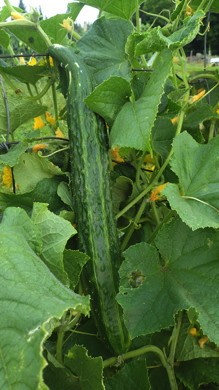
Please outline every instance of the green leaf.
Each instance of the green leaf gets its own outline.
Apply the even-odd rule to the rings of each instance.
[[[212,358],[210,359],[196,359],[192,361],[182,363],[180,366],[175,368],[176,375],[185,386],[191,390],[195,390],[199,389],[200,385],[205,385],[213,384],[205,388],[214,390],[213,383],[219,384],[219,359]],[[215,386],[215,390],[218,388]]]
[[[134,360],[127,364],[113,376],[105,379],[106,385],[106,390],[147,390],[151,389],[148,378],[146,367],[146,363],[145,359],[140,360]]]
[[[39,79],[47,75],[49,75],[47,66],[38,66],[18,65],[16,66],[0,67],[0,72],[1,74],[5,73],[10,75],[16,78],[20,81],[24,83],[29,83],[34,85]]]
[[[10,38],[8,34],[3,30],[0,30],[0,46],[4,46],[2,47],[6,48],[8,47],[10,42]]]
[[[132,94],[131,87],[128,81],[120,77],[111,77],[96,87],[92,93],[85,99],[85,102],[91,110],[97,113],[104,118],[106,122],[111,126],[116,116],[122,107],[127,101]]]
[[[53,177],[48,179],[46,178],[37,183],[37,184],[33,191],[22,194],[21,195],[12,193],[6,193],[0,192],[0,209],[1,211],[8,207],[22,207],[26,212],[30,212],[33,206],[33,202],[48,203],[49,210],[57,213],[62,207],[63,209],[63,204],[57,194],[57,189],[59,185],[60,181],[57,177]]]
[[[74,290],[78,283],[82,269],[89,259],[89,258],[86,254],[81,252],[77,250],[65,250],[63,256],[64,254],[64,268],[68,275],[68,277],[70,281],[70,287]]]
[[[50,38],[53,44],[54,43],[61,43],[67,34],[67,30],[63,28],[60,24],[63,23],[63,20],[68,18],[69,16],[70,18],[70,14],[66,13],[64,14],[60,14],[53,16],[48,19],[42,20],[40,23],[40,25],[44,31]]]
[[[13,171],[14,175],[15,184],[17,189],[17,193],[22,194],[20,193],[25,193],[33,190],[37,184],[42,180],[46,178],[51,178],[54,176],[63,176],[64,174],[60,168],[52,163],[47,159],[45,159],[34,153],[30,154],[31,153],[26,153],[21,156],[20,162],[15,166]]]
[[[110,135],[110,142],[113,147],[117,146],[122,147],[129,147],[144,151],[151,151],[151,133],[156,117],[158,111],[158,107],[164,90],[164,86],[170,71],[172,64],[172,56],[170,50],[165,50],[158,55],[150,78],[140,98],[135,102],[127,102],[122,108],[115,120]]]
[[[125,260],[120,268],[121,285],[117,300],[122,305],[126,325],[130,333],[131,338],[152,333],[168,327],[174,324],[174,316],[178,311],[192,307],[196,309],[203,333],[208,335],[210,340],[219,343],[219,334],[217,330],[219,325],[219,314],[217,308],[219,297],[217,286],[219,279],[218,259],[219,243],[219,238],[217,234],[209,229],[193,231],[179,220],[175,219],[160,231],[155,241],[158,250],[154,247],[143,242],[131,247],[124,252]]]
[[[125,52],[125,46],[127,38],[133,29],[133,25],[128,21],[120,19],[112,20],[108,20],[103,17],[93,23],[93,24],[87,33],[81,38],[77,44],[77,46],[81,53],[85,61],[90,68],[94,76],[96,83],[99,84],[105,80],[112,76],[119,76],[129,80],[131,78],[130,67],[127,56]]]
[[[107,12],[125,19],[130,19],[131,15],[132,16],[136,9],[136,0],[131,0],[127,1],[121,0],[110,0],[112,1],[106,0],[81,0],[82,3],[98,8],[103,11]],[[145,1],[143,0],[137,0],[138,4],[139,5]]]
[[[0,155],[0,164],[2,165],[6,165],[10,167],[14,167],[19,161],[21,157],[24,153],[26,150],[28,146],[28,143],[26,142],[19,142],[18,144],[11,147],[7,153]]]
[[[210,11],[212,12],[219,13],[219,5],[218,0],[214,0],[212,6],[211,4]],[[200,0],[192,0],[190,4],[190,5],[192,8],[193,9],[197,9],[200,5]]]
[[[67,183],[62,181],[59,185],[57,191],[58,196],[59,196],[63,203],[65,203],[67,205],[72,209],[72,196],[70,191],[69,186]]]
[[[213,138],[207,145],[199,145],[188,133],[184,132],[176,137],[173,143],[173,150],[174,154],[171,163],[171,167],[174,172],[179,178],[179,186],[176,184],[168,184],[163,191],[167,198],[172,209],[176,210],[182,220],[192,228],[193,230],[206,227],[219,227],[219,161],[218,157],[219,137]]]
[[[133,181],[129,178],[125,176],[119,176],[115,181],[112,186],[112,191],[113,207],[115,216],[119,211],[120,209],[120,205],[122,202],[126,202],[129,197],[132,193],[134,184],[133,185]]]
[[[215,119],[219,119],[219,115],[217,114],[213,108],[213,107],[208,104],[204,104],[200,102],[201,103],[197,103],[187,114],[186,119],[183,125],[185,129],[192,128],[199,126],[199,124],[206,121],[207,120]]]
[[[173,125],[169,118],[162,117],[158,117],[155,121],[154,126],[152,130],[152,138],[153,150],[160,155],[165,158],[168,154],[171,148],[171,146],[173,139],[175,135],[176,129]]]
[[[47,389],[42,380],[42,371],[46,364],[42,351],[43,343],[53,329],[53,318],[60,318],[66,310],[71,309],[87,315],[89,310],[89,297],[80,296],[63,286],[48,269],[35,252],[30,244],[32,240],[32,229],[28,238],[28,233],[31,222],[27,226],[27,218],[21,215],[17,208],[9,209],[10,216],[10,223],[6,222],[9,214],[5,215],[4,223],[0,225],[0,258],[1,262],[0,283],[0,309],[1,313],[0,330],[1,355],[0,366],[1,373],[0,378],[0,389],[27,388],[31,390],[42,389]],[[9,224],[14,220],[19,220],[20,226],[28,227],[24,234],[19,226]]]
[[[8,30],[12,33],[20,40],[27,44],[30,48],[34,50],[39,54],[43,54],[47,52],[47,45],[35,26],[22,26],[12,25],[8,25]]]
[[[46,204],[35,203],[33,209],[32,216],[32,220],[37,227],[39,236],[42,242],[42,249],[40,253],[40,257],[46,264],[53,274],[65,285],[69,285],[69,280],[64,268],[63,253],[64,249],[69,238],[77,233],[74,227],[69,222],[49,211]]]
[[[160,51],[166,48],[174,50],[184,46],[194,40],[199,31],[202,20],[205,14],[202,10],[195,12],[193,16],[185,19],[183,27],[173,33],[167,37],[163,33],[162,28],[159,26],[152,29],[140,35],[136,35],[137,42],[136,43],[135,55],[137,56],[156,51]],[[142,38],[140,42],[139,41],[140,36]]]
[[[76,345],[70,350],[65,358],[65,365],[70,368],[73,373],[78,376],[79,381],[81,390],[104,390],[103,379],[102,380],[103,372],[103,366],[101,357],[97,357],[93,358],[88,356],[87,351],[83,346]]]
[[[29,120],[42,114],[46,111],[47,107],[36,103],[30,98],[19,96],[19,98],[16,96],[7,96],[9,111],[10,109],[10,131],[12,132],[22,124]],[[7,124],[7,119],[4,101],[0,98],[0,131],[2,134],[6,134]]]
[[[219,358],[219,349],[218,351],[214,348],[208,343],[205,344],[203,348],[201,348],[198,342],[199,338],[192,336],[189,332],[189,328],[191,328],[191,325],[189,321],[187,316],[183,316],[183,322],[181,326],[178,340],[176,349],[175,358],[178,362],[191,360],[199,358],[215,357]]]

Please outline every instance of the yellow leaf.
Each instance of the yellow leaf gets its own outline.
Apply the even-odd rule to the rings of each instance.
[[[49,112],[45,112],[47,113],[45,114],[47,122],[51,124],[52,125],[54,125],[56,121],[56,120]]]
[[[41,128],[45,126],[45,124],[42,119],[41,116],[37,116],[39,117],[35,117],[34,120],[34,124],[33,129],[36,130]]]
[[[12,177],[12,171],[10,167],[9,166],[5,166],[3,169],[2,174],[2,181],[3,185],[7,187],[8,188],[10,188],[11,187],[13,182]]]

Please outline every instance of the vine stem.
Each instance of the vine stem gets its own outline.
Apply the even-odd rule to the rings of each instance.
[[[118,219],[137,203],[152,190],[162,175],[164,171],[168,165],[171,159],[173,153],[173,149],[172,147],[165,161],[159,170],[157,174],[149,185],[134,199],[127,205],[116,215],[116,219]],[[185,114],[185,110],[182,110],[179,116],[176,133],[175,136],[177,136],[181,131],[182,126]]]
[[[123,252],[125,250],[132,235],[134,233],[135,227],[139,222],[140,219],[144,211],[147,201],[147,199],[143,199],[143,200],[137,213],[134,220],[131,225],[121,245],[121,251]]]
[[[168,361],[167,358],[161,349],[153,345],[148,345],[128,352],[116,357],[112,357],[103,361],[103,368],[106,368],[111,366],[115,366],[126,360],[134,358],[136,358],[150,352],[154,353],[158,355],[162,364],[166,370],[169,379],[170,387],[171,390],[178,390],[178,388],[173,368]]]

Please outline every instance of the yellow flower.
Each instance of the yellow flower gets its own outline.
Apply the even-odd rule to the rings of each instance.
[[[15,11],[11,12],[11,15],[12,19],[18,20],[26,18],[24,17],[25,16],[21,14]]]
[[[188,16],[192,16],[194,12],[193,13],[193,9],[188,5],[186,7],[185,15]]]
[[[124,161],[124,159],[120,156],[119,151],[119,147],[114,147],[116,148],[111,149],[111,156],[113,161],[119,163],[125,162]]]
[[[25,65],[26,63],[25,58],[23,57],[19,57],[19,64],[21,65]]]
[[[59,24],[70,33],[71,33],[74,28],[74,23],[72,19],[73,18],[68,17],[68,18],[63,20],[63,21],[64,22]]]
[[[7,187],[8,188],[10,188],[11,187],[13,182],[12,177],[12,171],[10,167],[9,166],[5,166],[3,169],[2,176],[2,181],[3,185]]]
[[[152,202],[158,200],[159,200],[160,196],[161,193],[168,183],[163,183],[165,184],[162,184],[154,188],[151,193],[149,199]]]
[[[205,345],[209,340],[207,336],[203,336],[203,337],[198,340],[198,341],[200,348],[202,348],[203,349]]]
[[[193,327],[189,329],[189,334],[194,337],[196,337],[200,334],[199,333],[197,329],[198,328]]]
[[[46,112],[45,116],[46,114],[46,121],[52,125],[54,125],[56,121],[56,119],[48,112]]]
[[[60,127],[58,127],[55,132],[56,137],[63,138],[64,138],[64,134],[63,133],[59,128]]]
[[[37,63],[37,61],[35,57],[31,57],[27,63],[27,65],[31,66],[35,66]]]
[[[171,121],[173,125],[177,124],[179,119],[179,116],[177,116],[173,118],[172,117]]]
[[[175,64],[179,64],[179,57],[177,56],[173,56],[173,63]]]
[[[44,149],[47,148],[47,144],[37,144],[33,146],[32,149],[33,152],[36,153],[39,151]]]
[[[50,55],[48,59],[48,60],[51,67],[55,66],[54,65],[54,62],[52,57]]]
[[[45,126],[45,125],[41,117],[42,116],[37,116],[39,117],[35,117],[34,120],[34,124],[33,129],[36,130],[41,128]]]
[[[205,95],[206,91],[207,90],[202,89],[199,93],[195,95],[190,97],[190,101],[189,99],[190,104],[194,103],[199,100]]]
[[[218,114],[219,116],[219,108],[216,109],[216,114]]]

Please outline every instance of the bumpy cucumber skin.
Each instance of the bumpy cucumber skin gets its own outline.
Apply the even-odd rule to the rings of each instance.
[[[127,332],[122,319],[121,310],[115,298],[118,288],[118,269],[121,257],[117,230],[113,213],[109,175],[109,160],[106,142],[106,130],[102,119],[96,115],[85,105],[84,100],[92,91],[93,87],[89,71],[83,60],[72,49],[58,45],[55,45],[49,48],[49,53],[65,71],[68,80],[67,99],[67,106],[71,171],[71,185],[73,197],[73,204],[76,215],[77,227],[80,244],[80,249],[87,253],[91,259],[87,268],[86,272],[89,277],[89,284],[88,291],[91,295],[92,305],[100,332],[107,340],[111,348],[116,354],[120,354],[128,349],[129,343]]]

